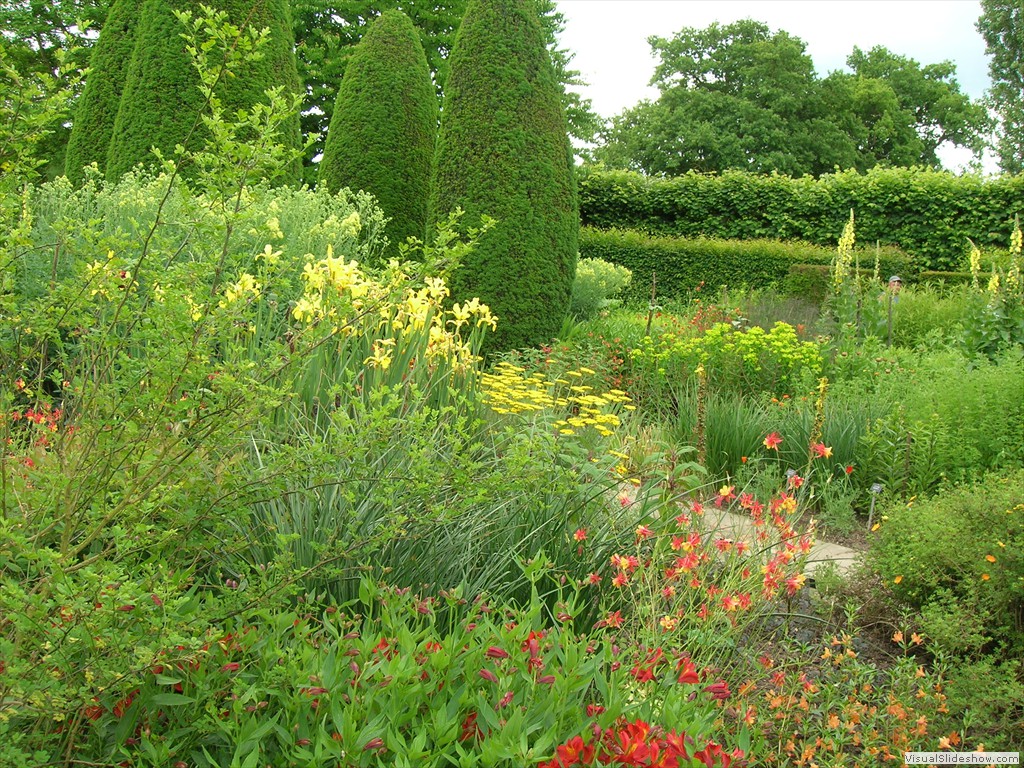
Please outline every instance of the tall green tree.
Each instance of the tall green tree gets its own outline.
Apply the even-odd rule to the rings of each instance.
[[[546,343],[557,333],[569,307],[577,254],[579,218],[572,152],[559,88],[532,0],[470,0],[451,55],[436,156],[430,218],[435,223],[460,207],[465,213],[465,224],[475,226],[487,215],[499,222],[484,237],[453,277],[453,294],[458,301],[478,296],[499,317],[498,328],[488,344],[491,351]]]
[[[86,84],[77,106],[68,143],[65,162],[65,173],[72,182],[77,183],[83,178],[83,167],[96,161],[101,171],[105,171],[108,151],[127,74],[127,70],[135,45],[135,30],[142,6],[142,0],[115,0],[106,19],[92,53]]]
[[[615,118],[605,134],[605,145],[594,154],[609,166],[673,175],[693,170],[705,172],[733,169],[764,173],[776,171],[792,175],[816,175],[845,168],[864,170],[879,164],[939,166],[936,147],[949,142],[980,152],[987,125],[984,110],[960,92],[951,63],[924,66],[879,47],[867,53],[855,49],[848,62],[854,73],[836,73],[819,80],[803,41],[783,31],[773,32],[762,22],[746,20],[726,25],[714,24],[705,29],[685,28],[670,39],[653,37],[649,40],[660,61],[652,81],[661,91],[658,100],[645,102]]]
[[[679,174],[689,170],[714,171],[731,168],[760,172],[780,171],[791,174],[816,173],[832,170],[835,164],[851,162],[855,151],[849,138],[837,129],[818,92],[812,88],[816,80],[813,63],[802,40],[782,31],[773,33],[765,24],[750,19],[730,24],[712,24],[707,29],[685,28],[670,39],[653,37],[648,40],[660,60],[651,83],[661,91],[657,101],[644,103],[615,119],[605,137],[606,146],[594,154],[608,164],[653,173]]]
[[[336,193],[343,186],[372,193],[390,220],[386,230],[390,243],[390,255],[398,256],[398,245],[411,236],[425,239],[431,170],[438,119],[438,106],[426,56],[412,22],[402,11],[390,10],[378,17],[353,52],[340,87],[319,172],[320,182]]]
[[[293,0],[294,30],[299,71],[306,88],[306,98],[302,118],[303,131],[306,135],[319,134],[319,140],[312,146],[310,158],[323,152],[337,97],[339,85],[343,82],[346,67],[357,45],[373,21],[385,10],[400,10],[410,18],[420,38],[439,100],[447,66],[446,62],[465,7],[465,0],[313,0]]]
[[[982,0],[982,14],[976,25],[986,43],[986,50],[990,57],[989,68],[992,84],[989,94],[990,103],[998,115],[1000,123],[996,140],[996,148],[1001,170],[1013,174],[1024,172],[1024,7],[1019,0]]]
[[[194,150],[206,139],[202,115],[207,106],[199,89],[198,76],[181,35],[184,30],[174,11],[190,11],[195,5],[187,0],[145,0],[136,32],[136,41],[108,151],[107,176],[116,179],[138,163],[152,165],[155,161],[152,151],[154,146],[167,157],[172,156],[178,144]],[[300,87],[292,47],[291,24],[286,0],[209,0],[208,6],[227,13],[229,21],[242,29],[270,30],[269,41],[259,58],[222,78],[219,95],[227,115],[238,109],[246,109],[265,100],[265,89],[282,85],[287,92],[298,93]],[[286,145],[298,147],[301,139],[297,114],[281,140]],[[298,170],[296,166],[291,176],[297,180]]]
[[[979,155],[984,147],[984,135],[989,128],[989,121],[985,108],[962,92],[955,78],[956,66],[950,61],[922,65],[912,59],[897,55],[880,45],[868,51],[855,47],[846,62],[853,71],[853,77],[863,81],[871,81],[888,86],[895,98],[899,113],[893,114],[901,126],[914,132],[920,140],[920,148],[913,164],[940,167],[937,151],[941,145],[948,144],[964,147]]]

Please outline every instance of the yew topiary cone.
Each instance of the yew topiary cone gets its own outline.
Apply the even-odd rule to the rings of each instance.
[[[532,0],[470,0],[451,54],[435,162],[430,221],[435,223],[460,206],[465,212],[464,223],[476,227],[484,214],[499,220],[453,277],[453,295],[459,300],[478,296],[499,317],[497,331],[489,338],[489,352],[544,344],[557,334],[568,311],[576,263],[579,219],[572,155],[559,89]]]
[[[425,236],[431,171],[438,116],[437,100],[426,56],[415,27],[404,13],[394,10],[384,12],[370,27],[352,54],[340,86],[319,171],[319,180],[333,193],[344,187],[372,193],[390,221],[386,228],[391,256],[398,256],[398,244],[412,236],[422,240]]]
[[[155,147],[171,158],[178,143],[192,150],[199,148],[208,135],[200,117],[206,108],[199,86],[198,76],[188,55],[181,35],[185,30],[174,14],[175,10],[197,12],[199,4],[188,0],[145,0],[136,32],[136,40],[107,156],[107,178],[116,179],[139,163],[152,166],[156,161],[151,149]],[[205,5],[226,12],[231,23],[241,28],[270,29],[270,40],[262,49],[262,58],[242,65],[231,77],[222,78],[219,94],[226,116],[266,100],[265,90],[282,85],[287,93],[299,93],[300,86],[293,50],[294,43],[287,0],[209,0]],[[281,142],[297,148],[302,143],[297,113],[284,126]],[[297,163],[289,171],[288,181],[297,180],[300,168]]]

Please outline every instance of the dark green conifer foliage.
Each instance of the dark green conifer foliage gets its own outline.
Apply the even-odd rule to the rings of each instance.
[[[83,180],[83,167],[96,161],[101,171],[105,170],[108,150],[127,73],[135,43],[135,31],[143,0],[114,0],[90,58],[90,69],[80,101],[75,113],[66,153],[65,170],[67,177],[76,184]]]
[[[438,119],[438,105],[425,53],[411,20],[401,11],[385,11],[371,26],[351,56],[339,90],[319,171],[320,182],[336,193],[342,186],[371,192],[391,221],[386,228],[392,256],[398,256],[398,244],[413,236],[422,240],[425,236],[431,170]]]
[[[499,317],[497,333],[490,335],[489,352],[550,342],[568,311],[576,264],[579,221],[572,155],[560,94],[533,3],[528,0],[470,0],[451,54],[435,162],[430,221],[437,222],[459,206],[465,211],[464,222],[476,226],[484,214],[499,220],[497,225],[487,233],[454,277],[453,294],[457,300],[478,296]]]
[[[174,10],[198,12],[200,3],[189,0],[145,0],[136,32],[136,41],[108,153],[107,178],[117,178],[140,162],[147,165],[155,164],[151,148],[155,146],[167,157],[172,156],[176,145],[183,144],[189,149],[199,148],[206,135],[200,116],[206,106],[199,89],[198,76],[185,49],[184,28],[174,14]],[[235,75],[223,79],[220,94],[226,116],[266,100],[265,89],[283,85],[287,93],[299,93],[300,87],[293,51],[293,39],[287,0],[208,0],[205,5],[227,12],[229,21],[242,28],[271,29],[270,40],[262,49],[262,57],[239,68]],[[298,147],[301,141],[298,114],[286,126],[281,143]],[[300,169],[297,163],[290,173],[295,180]]]

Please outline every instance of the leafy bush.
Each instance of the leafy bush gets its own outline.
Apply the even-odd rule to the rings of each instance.
[[[1024,707],[1024,681],[1018,661],[1024,647],[1022,586],[1024,582],[1024,561],[1020,555],[1024,537],[1024,474],[1019,469],[1002,476],[992,475],[977,483],[949,489],[941,494],[904,504],[892,503],[885,511],[876,546],[869,552],[868,563],[884,582],[896,609],[910,610],[912,625],[924,638],[930,653],[955,662],[951,670],[950,700],[972,711],[971,729],[997,741],[1018,728]],[[978,697],[979,684],[985,689],[984,697]]]
[[[631,274],[629,269],[598,259],[579,259],[576,274],[573,284],[571,302],[571,312],[578,319],[585,320],[594,317],[600,310],[615,306],[619,302],[612,298],[630,284]]]
[[[896,246],[931,270],[959,270],[967,251],[969,238],[983,248],[1005,247],[1004,233],[1021,210],[1023,180],[1017,175],[988,179],[920,168],[875,168],[863,175],[851,170],[812,179],[728,171],[716,176],[693,172],[665,180],[623,171],[584,170],[580,180],[581,219],[584,226],[603,229],[642,230],[655,235],[696,238],[797,240],[828,247],[837,241],[852,207],[860,221],[862,242]],[[906,269],[892,270],[902,275]]]
[[[1002,651],[1019,653],[1024,640],[1019,624],[1023,607],[1020,588],[1024,580],[1024,563],[1020,556],[1024,526],[1022,499],[1024,495],[1024,473],[1017,471],[1002,476],[992,475],[975,484],[953,487],[936,496],[889,506],[868,561],[891,587],[896,598],[912,608],[922,610],[922,630],[931,638],[941,637],[947,642],[938,649],[973,656],[986,648],[999,647]],[[945,631],[937,625],[948,618],[962,628]],[[972,643],[962,629],[969,626],[982,632]]]
[[[667,334],[655,339],[648,337],[642,340],[642,347],[632,352],[633,365],[646,371],[650,382],[662,382],[663,386],[679,386],[696,373],[698,366],[703,366],[711,388],[721,391],[737,391],[753,394],[769,393],[781,395],[814,383],[822,368],[821,354],[816,343],[799,341],[793,327],[779,321],[768,333],[756,326],[744,331],[724,322],[714,326],[701,336],[682,338]]]
[[[658,297],[665,299],[688,299],[700,286],[742,288],[784,287],[793,265],[809,263],[828,264],[834,251],[819,246],[763,239],[733,240],[649,235],[637,230],[601,230],[585,226],[580,233],[580,255],[585,258],[597,258],[628,268],[634,275],[626,297],[632,302],[646,304],[650,298],[652,275],[656,277]],[[908,258],[894,249],[885,249],[882,253],[884,268],[907,273]]]

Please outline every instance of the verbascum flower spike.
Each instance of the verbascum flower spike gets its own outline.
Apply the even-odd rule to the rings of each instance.
[[[838,242],[837,254],[833,262],[833,291],[838,293],[850,271],[850,267],[853,261],[853,248],[855,243],[854,212],[851,208],[849,219]]]
[[[969,265],[972,281],[972,287],[977,290],[980,286],[981,260],[981,253],[977,246],[970,240],[967,241],[971,244],[971,250],[969,256]]]

